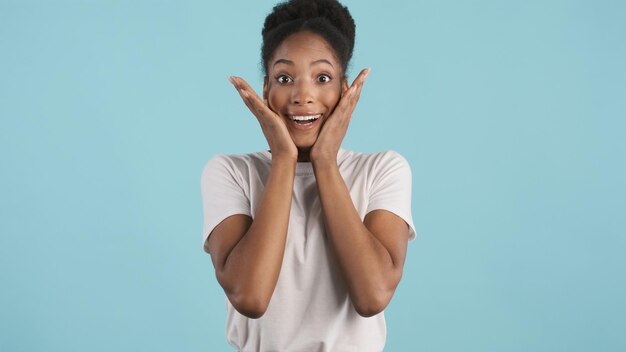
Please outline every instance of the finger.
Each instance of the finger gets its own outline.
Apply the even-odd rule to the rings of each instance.
[[[254,107],[253,103],[250,98],[250,96],[246,91],[242,89],[238,89],[238,93],[239,93],[243,101],[250,111],[256,116],[257,114],[256,108]]]
[[[367,68],[367,69],[362,70],[358,77],[356,78],[354,83],[352,84],[356,83],[355,90],[353,93],[352,97],[355,102],[355,105],[358,100],[359,100],[361,91],[365,82],[365,81],[371,70],[371,68]]]
[[[339,119],[346,122],[351,119],[353,112],[360,97],[360,93],[362,89],[365,80],[371,71],[370,67],[362,70],[352,84],[346,91],[344,95],[341,99],[336,108],[336,110],[340,116],[344,117]]]
[[[243,78],[233,76],[230,80],[232,84],[236,87],[246,105],[254,115],[258,118],[260,118],[264,115],[270,115],[274,114],[269,108],[267,104],[263,101]]]
[[[353,85],[348,88],[345,93],[341,98],[336,107],[333,115],[343,116],[350,115],[353,109],[353,105],[354,95],[356,91],[357,86],[353,84]],[[346,117],[349,118],[349,116]]]
[[[233,83],[237,89],[242,89],[250,92],[254,92],[254,91],[250,85],[248,84],[246,80],[240,77],[234,76],[232,76]]]
[[[245,80],[241,79],[241,85],[242,89],[247,95],[248,100],[258,113],[266,114],[270,115],[274,115],[273,111],[270,109],[266,99],[261,99]]]
[[[342,98],[346,98],[344,99],[348,101],[346,103],[357,101],[361,90],[365,80],[369,74],[372,69],[368,68],[361,70],[361,71],[350,86],[346,91]]]
[[[359,74],[355,79],[352,84],[351,87],[356,86],[361,86],[364,84],[365,80],[371,71],[371,68],[368,68],[361,70]]]
[[[237,77],[231,76],[229,80],[237,90],[237,91],[244,102],[249,109],[254,113],[253,106],[251,103],[250,98],[250,94],[244,89],[240,83],[239,79]]]
[[[249,96],[256,96],[256,93],[244,79],[239,77],[233,76],[232,75],[229,79],[238,91],[243,91],[247,92]]]
[[[357,101],[358,101],[363,85],[365,79],[368,73],[367,69],[361,72],[353,82],[347,92],[346,96],[345,109],[349,109],[350,113],[353,111]]]

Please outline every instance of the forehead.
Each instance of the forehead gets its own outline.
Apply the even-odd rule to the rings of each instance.
[[[270,70],[277,60],[284,59],[292,61],[296,64],[307,64],[316,60],[325,59],[331,62],[334,67],[340,67],[335,51],[329,43],[321,36],[311,32],[300,32],[289,36],[277,47],[269,63]]]

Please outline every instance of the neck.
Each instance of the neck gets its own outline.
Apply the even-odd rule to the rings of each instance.
[[[301,148],[298,148],[298,155],[297,162],[310,162],[309,151],[310,148],[305,149]],[[269,153],[271,153],[271,150],[268,150]]]
[[[309,154],[310,148],[298,148],[298,157],[297,161],[300,162],[310,162],[310,159]]]

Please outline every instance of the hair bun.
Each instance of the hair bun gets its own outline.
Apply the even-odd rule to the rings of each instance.
[[[318,18],[324,18],[345,36],[352,48],[354,46],[355,30],[355,26],[354,21],[347,8],[335,0],[291,0],[293,1],[284,2],[275,6],[272,12],[266,19],[262,33],[263,37],[268,32],[280,25],[284,23],[296,20],[304,20]]]

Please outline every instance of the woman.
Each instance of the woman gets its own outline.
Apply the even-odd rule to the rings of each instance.
[[[347,9],[334,0],[294,0],[277,5],[266,19],[263,31],[262,57],[265,74],[262,98],[241,78],[231,76],[230,80],[251,112],[258,119],[270,150],[242,155],[217,155],[208,162],[203,171],[201,181],[204,211],[204,248],[211,256],[217,278],[227,297],[227,339],[232,346],[243,351],[382,351],[385,342],[386,329],[383,311],[388,304],[402,275],[408,241],[415,236],[411,212],[411,173],[409,165],[401,155],[392,151],[368,154],[343,150],[341,144],[369,70],[363,70],[349,86],[346,71],[354,46],[355,25]]]

